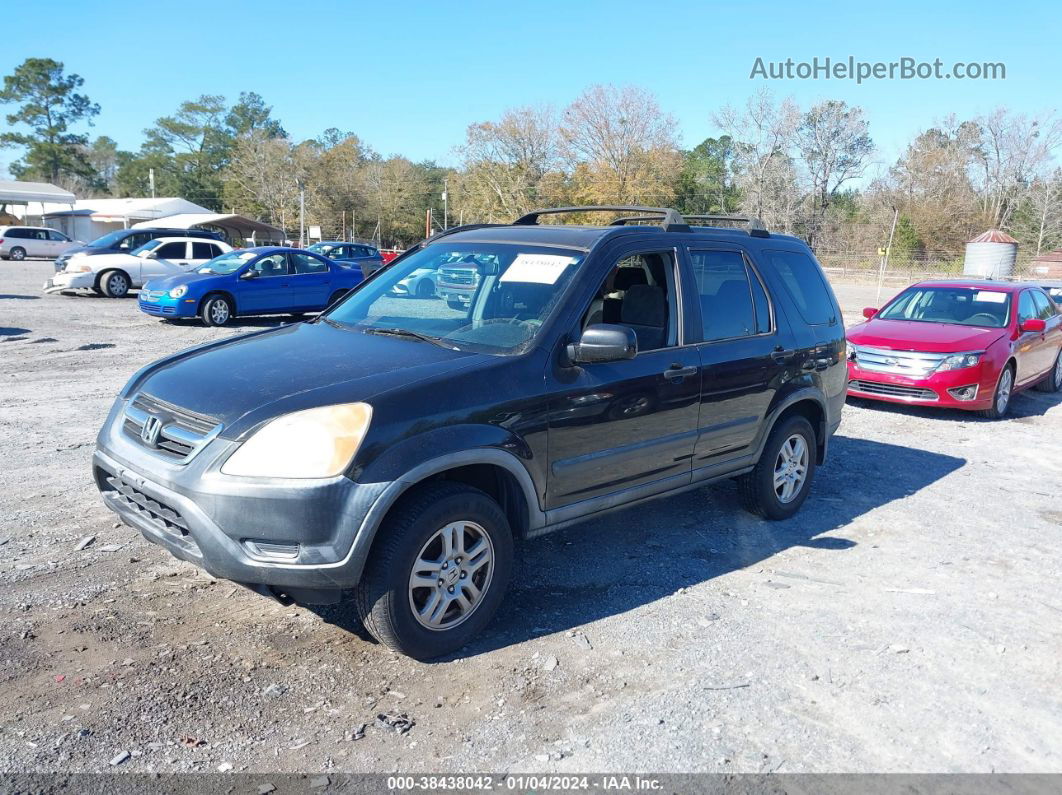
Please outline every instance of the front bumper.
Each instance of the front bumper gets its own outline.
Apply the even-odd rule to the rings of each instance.
[[[889,373],[861,369],[856,363],[848,361],[848,396],[909,405],[920,405],[967,410],[982,410],[991,406],[995,388],[995,378],[988,374],[983,364],[973,367],[937,373],[924,378],[915,378]],[[971,400],[959,400],[951,391],[971,386],[976,386],[976,397]]]
[[[89,272],[71,272],[61,271],[44,283],[43,289],[46,294],[79,289],[91,289],[95,287],[97,273]]]
[[[147,314],[160,317],[176,317],[187,318],[196,317],[198,313],[198,299],[192,298],[187,295],[179,299],[170,297],[166,291],[154,291],[141,289],[138,299],[138,306],[141,311]]]
[[[106,505],[150,541],[166,548],[174,556],[201,567],[214,576],[250,586],[266,586],[289,592],[298,600],[297,591],[335,591],[353,587],[359,580],[375,528],[372,508],[389,484],[358,484],[344,477],[316,480],[281,480],[231,477],[221,474],[220,465],[238,445],[223,438],[215,438],[187,463],[173,462],[137,441],[123,428],[125,401],[119,399],[100,433],[93,459],[93,476]]]

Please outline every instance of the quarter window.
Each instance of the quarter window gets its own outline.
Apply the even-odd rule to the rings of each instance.
[[[691,260],[700,303],[703,339],[709,341],[749,336],[770,331],[770,309],[766,294],[756,274],[752,271],[741,252],[733,251],[691,251]]]
[[[772,266],[785,284],[793,298],[801,315],[806,322],[814,325],[835,323],[837,315],[832,295],[824,280],[820,269],[814,260],[805,253],[779,250],[772,250],[765,252]]]

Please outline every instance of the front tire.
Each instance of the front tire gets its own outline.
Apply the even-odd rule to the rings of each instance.
[[[753,470],[739,478],[739,491],[745,508],[751,513],[772,520],[787,519],[797,513],[808,495],[816,466],[816,436],[811,424],[804,416],[794,415],[775,425],[768,438],[760,458]]]
[[[1002,419],[1008,411],[1013,393],[1014,377],[1014,367],[1008,364],[1002,372],[998,381],[996,389],[993,395],[993,402],[991,407],[980,412],[981,416],[990,419]]]
[[[202,304],[200,308],[200,318],[205,325],[213,327],[223,326],[231,320],[233,313],[232,307],[228,299],[223,296],[215,295],[207,298]]]
[[[424,279],[417,284],[416,293],[416,297],[420,299],[429,299],[435,297],[435,287],[430,279]]]
[[[1043,392],[1053,393],[1062,390],[1062,349],[1060,349],[1051,372],[1036,385],[1036,389]]]
[[[356,608],[367,631],[383,645],[421,661],[457,651],[491,621],[503,598],[512,571],[513,539],[509,522],[497,502],[480,490],[462,484],[441,482],[423,486],[397,504],[378,533],[362,580],[356,591]]]
[[[465,305],[462,301],[453,299],[447,299],[446,302],[448,307],[454,310],[460,311],[465,309]]]
[[[113,298],[122,298],[128,295],[131,286],[131,282],[128,276],[122,271],[107,271],[101,275],[99,283],[101,290],[106,297]]]

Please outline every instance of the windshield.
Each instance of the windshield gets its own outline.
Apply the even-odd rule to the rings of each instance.
[[[232,274],[259,254],[251,251],[234,251],[219,256],[207,262],[199,269],[198,273],[212,273],[220,275]]]
[[[87,244],[89,248],[111,248],[115,246],[130,234],[129,230],[116,230],[101,237]]]
[[[162,241],[157,239],[156,240],[152,240],[144,244],[130,253],[136,255],[140,253],[153,250],[161,245]]]
[[[584,252],[515,244],[475,243],[464,244],[440,242],[418,251],[392,265],[324,316],[325,320],[368,333],[400,334],[436,342],[444,347],[510,355],[527,349],[556,305],[584,258]],[[437,270],[433,288],[412,291],[395,288],[417,270]]]
[[[1010,315],[1010,294],[1004,291],[970,287],[913,287],[903,292],[883,309],[876,317],[884,319],[1001,328],[1007,325]]]
[[[327,243],[316,243],[310,246],[309,246],[307,250],[313,252],[323,255],[329,255],[334,250],[338,248],[337,244]]]

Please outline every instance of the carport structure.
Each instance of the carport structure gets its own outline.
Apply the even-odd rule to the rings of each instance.
[[[26,209],[22,222],[29,222],[29,204],[38,202],[41,206],[40,218],[45,214],[44,204],[67,204],[72,208],[76,200],[74,194],[50,183],[25,182],[21,181],[0,180],[0,216],[7,215],[13,215],[7,212],[7,205],[25,205]],[[15,224],[20,222],[14,219]]]
[[[154,226],[172,228],[187,228],[200,227],[221,231],[231,243],[245,241],[251,245],[260,245],[270,243],[285,243],[286,235],[284,230],[266,223],[235,214],[187,213],[183,213],[136,224],[133,227]]]

